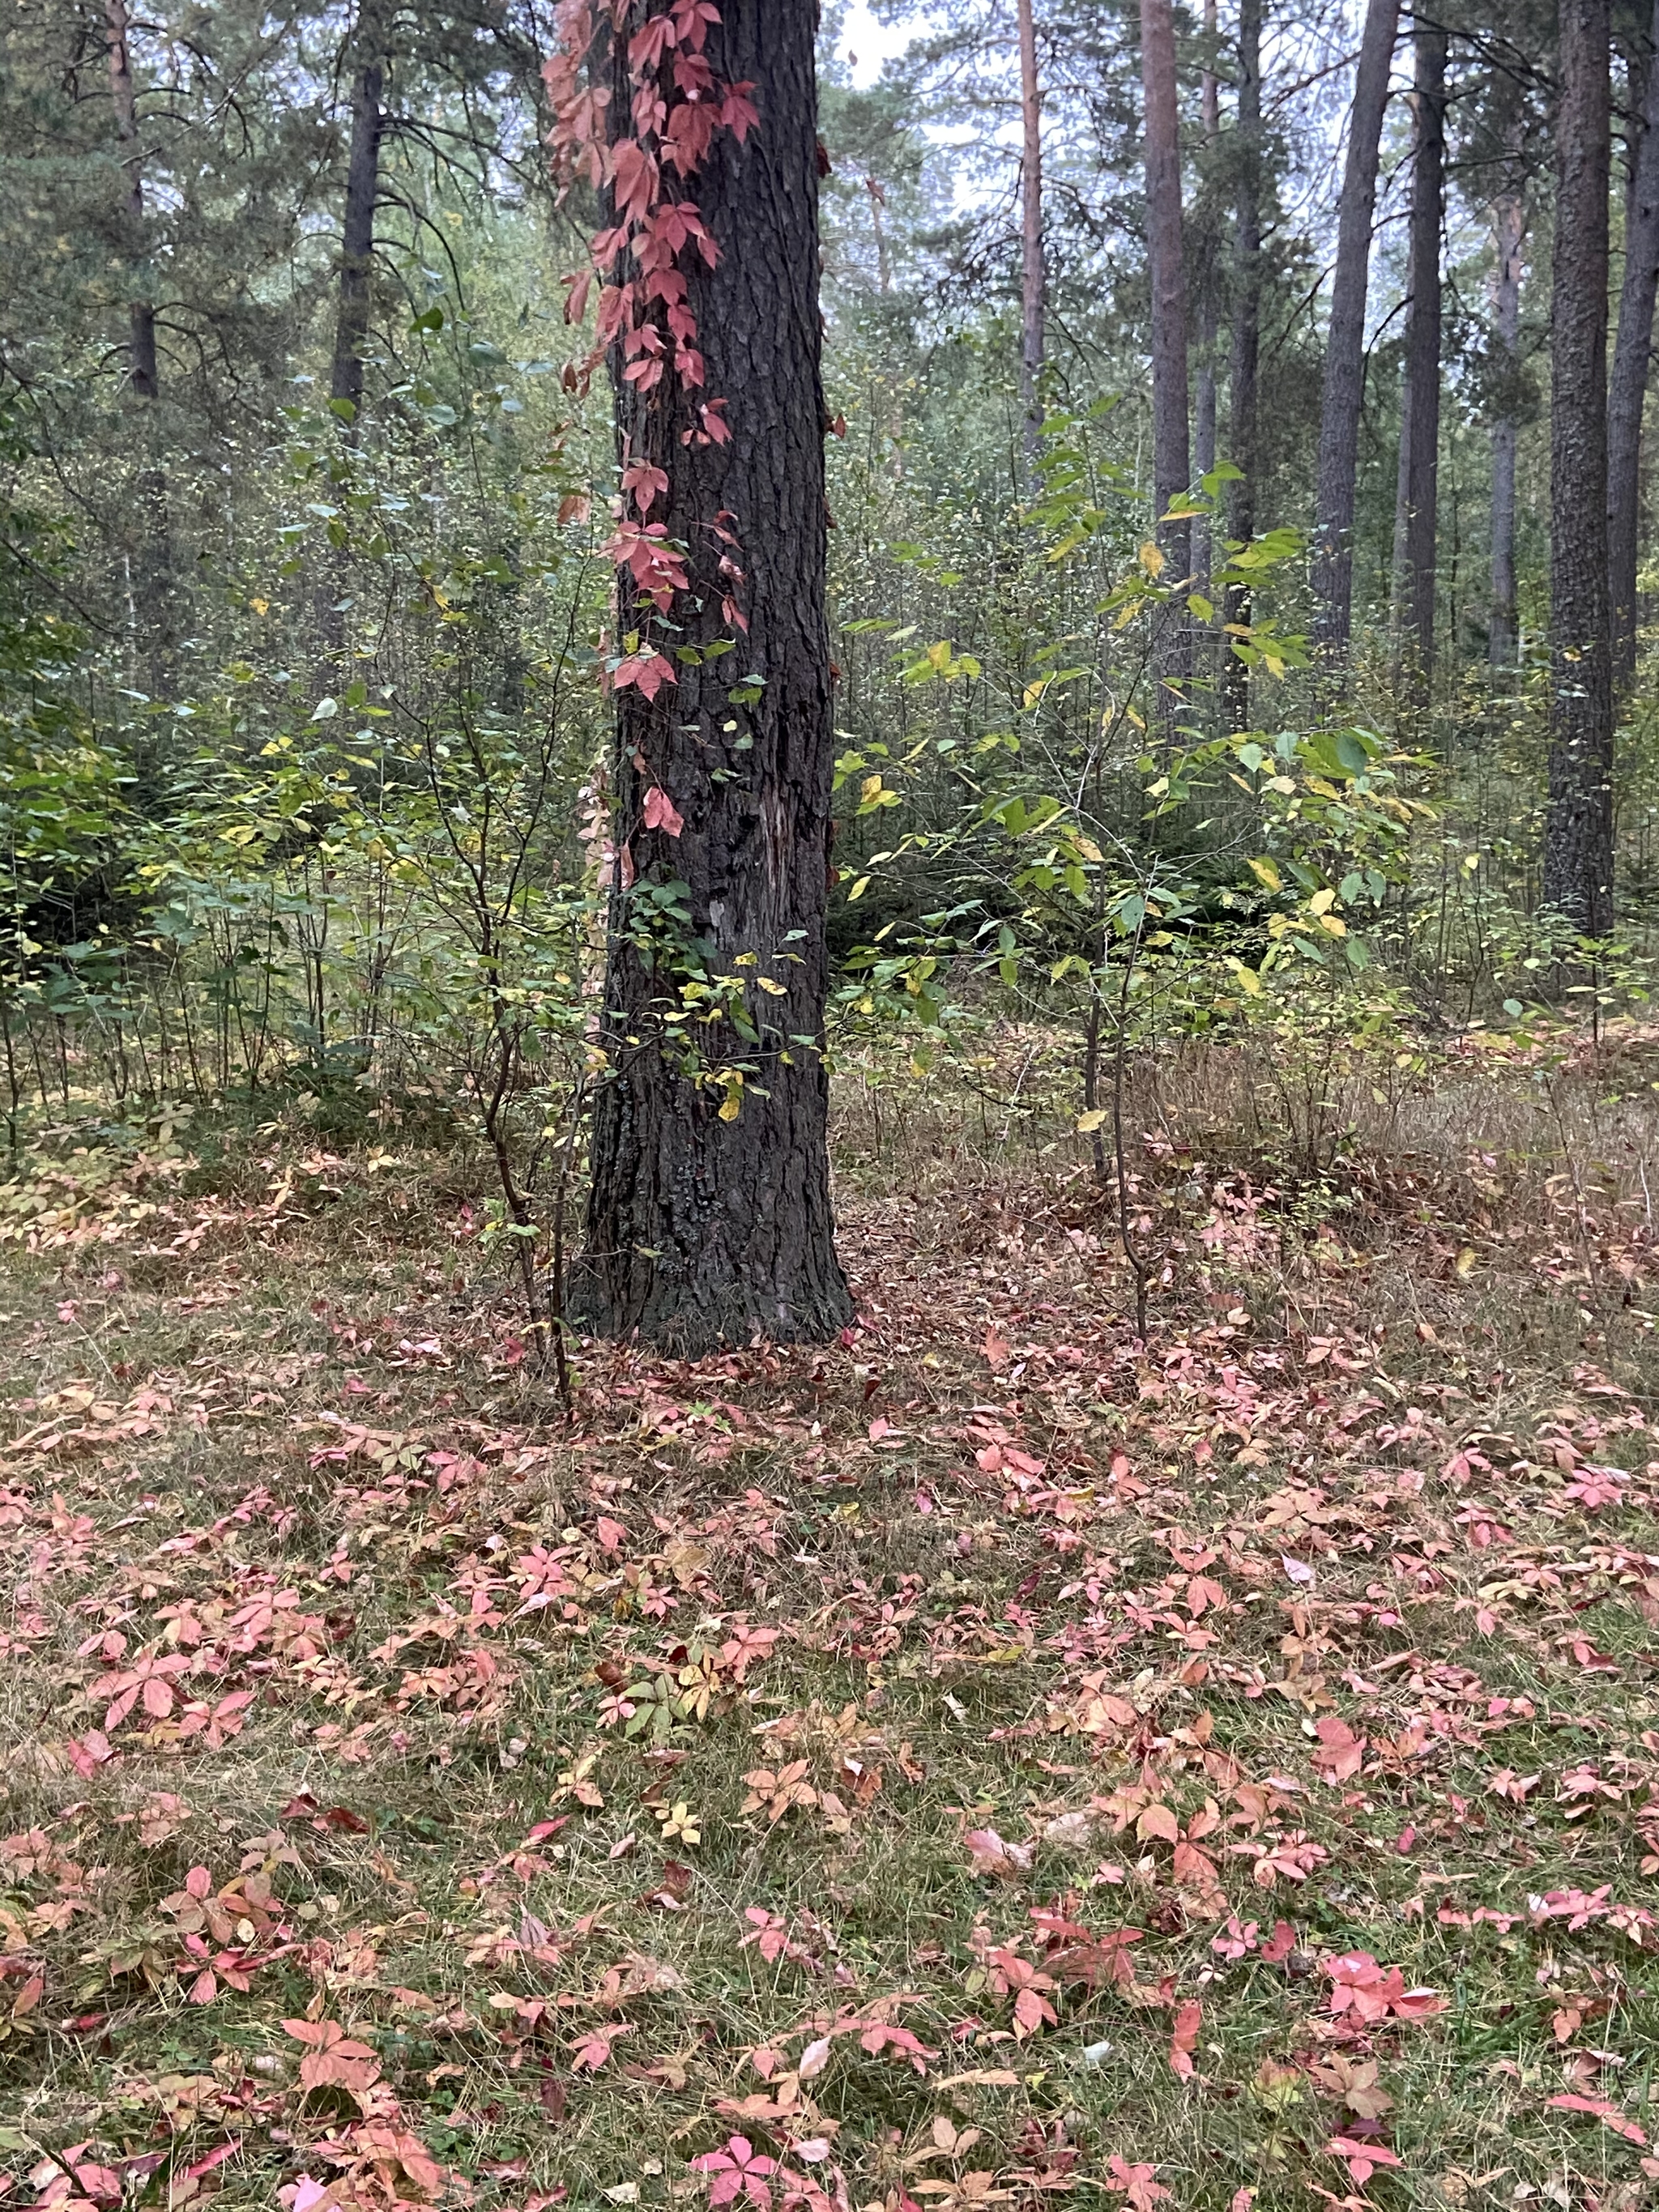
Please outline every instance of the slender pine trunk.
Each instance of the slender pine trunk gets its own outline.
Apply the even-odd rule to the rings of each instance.
[[[1193,465],[1196,478],[1200,481],[1213,471],[1217,459],[1218,407],[1217,344],[1218,325],[1216,258],[1212,222],[1205,212],[1198,268],[1199,314],[1198,367],[1194,396]],[[1206,58],[1200,79],[1200,113],[1206,149],[1212,153],[1219,135],[1219,82],[1211,61],[1218,26],[1217,0],[1205,0],[1203,18]],[[1208,517],[1194,518],[1193,537],[1193,568],[1202,589],[1208,593],[1213,557],[1211,525]]]
[[[137,443],[143,458],[137,477],[137,546],[134,556],[134,599],[139,617],[136,645],[141,657],[145,687],[153,697],[166,697],[172,689],[174,634],[171,532],[165,474],[156,447],[159,433],[157,410],[161,391],[155,302],[147,289],[135,280],[128,302],[128,394],[136,404]],[[143,163],[130,42],[131,25],[128,0],[105,0],[105,32],[111,95],[123,172],[122,205],[125,246],[136,276],[147,259]]]
[[[1518,655],[1519,629],[1516,562],[1520,305],[1526,210],[1519,188],[1504,190],[1493,202],[1492,213],[1496,264],[1492,291],[1492,331],[1500,389],[1492,430],[1490,665],[1496,670],[1513,666]]]
[[[1638,623],[1637,580],[1640,510],[1640,463],[1644,408],[1650,369],[1656,295],[1659,284],[1659,0],[1655,0],[1626,219],[1625,266],[1609,391],[1607,520],[1614,686],[1627,689],[1635,675]]]
[[[1441,244],[1444,177],[1447,33],[1421,22],[1415,31],[1414,136],[1408,254],[1408,299],[1394,549],[1395,625],[1401,683],[1408,699],[1425,703],[1431,690],[1434,646],[1442,322]]]
[[[1045,356],[1046,272],[1042,227],[1042,94],[1038,73],[1033,0],[1017,0],[1023,134],[1021,181],[1022,219],[1022,339],[1020,388],[1023,419],[1023,449],[1028,490],[1036,489],[1042,410],[1041,382]]]
[[[1152,355],[1156,530],[1167,581],[1180,582],[1191,572],[1191,523],[1184,517],[1165,520],[1170,505],[1182,500],[1191,486],[1187,312],[1176,73],[1171,0],[1140,0],[1148,241],[1152,299]],[[1182,704],[1182,688],[1191,672],[1191,634],[1184,615],[1170,609],[1161,633],[1157,657],[1159,716],[1167,732]]]
[[[1348,139],[1338,218],[1338,239],[1322,401],[1312,574],[1316,606],[1316,635],[1333,670],[1346,663],[1352,623],[1352,548],[1359,426],[1364,384],[1364,328],[1380,140],[1397,25],[1398,0],[1369,0],[1347,129]]]
[[[1607,328],[1610,158],[1609,0],[1559,0],[1559,88],[1555,118],[1556,210],[1552,287],[1551,511],[1551,694],[1548,799],[1543,857],[1543,903],[1583,933],[1603,937],[1613,917],[1613,696],[1606,498],[1607,483]]]
[[[1240,0],[1237,46],[1237,102],[1238,161],[1230,370],[1230,457],[1243,474],[1231,487],[1227,526],[1233,540],[1247,542],[1255,532],[1258,492],[1258,392],[1262,263],[1261,246],[1262,144],[1261,52],[1263,0]],[[1249,668],[1230,652],[1223,666],[1226,725],[1236,732],[1250,726],[1250,680]],[[1251,617],[1252,598],[1247,584],[1230,585],[1224,609],[1227,623],[1248,625]]]
[[[384,128],[385,62],[380,46],[378,13],[365,7],[357,23],[358,58],[352,82],[351,125],[343,222],[335,333],[330,395],[345,422],[347,436],[355,440],[364,387],[364,349],[370,325],[374,219],[379,193],[380,157]]]

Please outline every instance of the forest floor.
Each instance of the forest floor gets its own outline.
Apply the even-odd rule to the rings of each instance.
[[[1120,1252],[1085,1166],[950,1136],[844,1132],[843,1247],[861,1318],[842,1343],[681,1364],[590,1347],[568,1425],[478,1260],[479,1188],[458,1161],[386,1141],[331,1150],[296,1131],[204,1168],[184,1132],[106,1172],[88,1155],[12,1201],[2,1359],[14,1425],[1,1501],[0,2203],[7,2207],[478,2205],[1019,2208],[1062,2199],[1113,2206],[1634,2205],[1659,2178],[1659,1502],[1650,1208],[1616,1164],[1510,1158],[1469,1118],[1425,1166],[1406,1152],[1303,1189],[1162,1140],[1140,1162],[1146,1242],[1159,1260],[1150,1346],[1135,1344]]]

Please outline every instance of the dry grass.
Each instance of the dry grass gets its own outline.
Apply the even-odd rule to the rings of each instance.
[[[1656,1623],[1646,1121],[1606,1066],[1565,1073],[1542,1106],[1501,1074],[1409,1094],[1316,1173],[1300,1169],[1227,1066],[1191,1058],[1136,1093],[1140,1231],[1164,1272],[1152,1345],[1133,1346],[1109,1210],[1067,1127],[902,1092],[842,1103],[844,1243],[866,1323],[852,1345],[665,1368],[635,1352],[590,1350],[574,1434],[514,1353],[511,1314],[481,1294],[459,1164],[410,1156],[392,1173],[354,1157],[121,1187],[163,1211],[136,1220],[107,1191],[70,1242],[13,1261],[6,1337],[17,1437],[0,1512],[7,1561],[0,2008],[7,2201],[313,2203],[305,2176],[348,2206],[703,2202],[711,2177],[694,2162],[738,2133],[834,2204],[1025,2205],[1073,2191],[1193,2207],[1357,2194],[1335,2138],[1389,2148],[1369,2201],[1630,2205],[1644,2185],[1655,2049]],[[1418,2021],[1366,2023],[1332,2011],[1333,1960],[1357,1951],[1448,2001]],[[301,2088],[307,2018],[366,2047],[353,2081]],[[667,1680],[664,1735],[625,1735],[619,1696]],[[108,1719],[143,1654],[167,1690]],[[775,1820],[744,1776],[799,1766]],[[1026,2033],[1014,1999],[1033,1973],[1056,2017]],[[190,1942],[203,1867],[226,1918]],[[180,1719],[246,1695],[210,1737]]]

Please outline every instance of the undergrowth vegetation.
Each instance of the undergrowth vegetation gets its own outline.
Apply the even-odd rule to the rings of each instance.
[[[0,1905],[7,2197],[55,2207],[272,2202],[298,2211],[427,2203],[969,2207],[1098,2198],[1128,2205],[1635,2203],[1656,2172],[1659,1828],[1653,1237],[1646,1093],[1659,1040],[1626,1023],[1595,1043],[1465,1044],[1416,1069],[1376,1051],[1329,1073],[1321,1127],[1293,1137],[1271,1037],[1139,1055],[1127,1096],[1130,1240],[1148,1274],[1156,1325],[1138,1340],[1115,1192],[1097,1178],[1060,1045],[987,1023],[974,1049],[921,1079],[900,1055],[849,1055],[839,1079],[842,1238],[860,1314],[841,1344],[669,1364],[617,1346],[575,1346],[569,1419],[527,1345],[510,1255],[484,1249],[489,1158],[415,1102],[332,1139],[301,1123],[153,1125],[126,1151],[67,1151],[12,1191],[5,1350],[15,1428],[0,1512],[7,1566]]]

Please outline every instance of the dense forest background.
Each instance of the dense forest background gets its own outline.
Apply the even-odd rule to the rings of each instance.
[[[838,775],[830,919],[832,1044],[883,1043],[884,1081],[966,1067],[1000,1024],[1036,1021],[1077,1094],[1033,1089],[1103,1146],[1105,1079],[1143,1044],[1208,1033],[1314,1054],[1303,1139],[1318,1154],[1338,1048],[1606,1011],[1644,992],[1655,864],[1650,459],[1640,437],[1659,244],[1655,24],[1641,7],[1401,14],[1318,3],[1166,9],[980,1],[929,10],[876,82],[855,86],[840,9],[820,26],[822,219]],[[614,788],[605,684],[629,657],[606,547],[618,468],[608,392],[566,310],[596,213],[591,184],[554,178],[544,66],[555,32],[529,0],[437,8],[28,6],[2,32],[5,945],[0,1006],[11,1147],[82,1119],[138,1130],[196,1103],[283,1095],[331,1125],[368,1113],[461,1113],[499,1160],[501,1216],[547,1260],[546,1193],[580,1184]],[[684,934],[684,888],[662,867],[629,890],[629,927]],[[728,1033],[702,1048],[699,1080],[735,1110],[754,1068]]]

